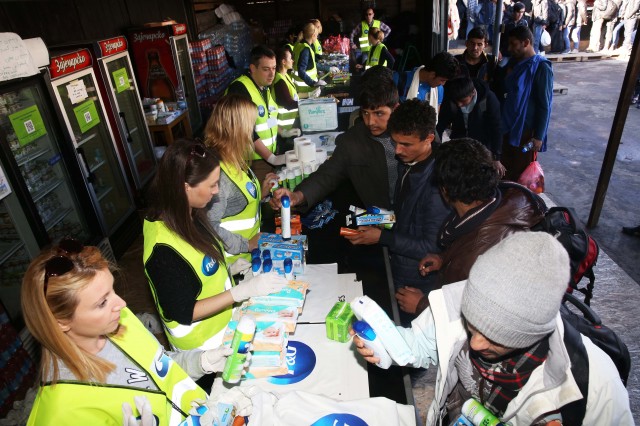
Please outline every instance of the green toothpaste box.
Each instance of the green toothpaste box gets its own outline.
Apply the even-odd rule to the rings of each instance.
[[[333,340],[344,343],[350,340],[349,330],[354,318],[354,314],[348,302],[340,301],[334,305],[326,317],[326,330],[327,338]]]

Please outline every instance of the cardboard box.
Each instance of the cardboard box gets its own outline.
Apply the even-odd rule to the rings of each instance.
[[[304,274],[305,261],[304,244],[302,239],[292,237],[289,241],[284,241],[280,235],[272,234],[264,234],[259,238],[258,245],[261,252],[267,249],[270,250],[273,266],[273,270],[280,274],[284,274],[284,269],[283,264],[285,258],[291,258],[293,266],[293,270],[294,274]],[[305,241],[307,236],[294,236],[297,237],[305,237]]]
[[[354,319],[354,314],[348,302],[342,301],[338,301],[332,308],[326,317],[326,334],[328,339],[344,343],[350,340],[349,329]]]
[[[314,99],[300,99],[298,106],[301,125],[301,130],[304,132],[324,131],[337,129],[338,125],[337,108],[336,100],[333,98],[318,98]]]

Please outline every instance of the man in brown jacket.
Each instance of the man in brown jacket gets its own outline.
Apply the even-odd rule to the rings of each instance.
[[[448,284],[467,279],[469,271],[477,258],[491,247],[513,233],[527,230],[540,221],[544,216],[525,192],[517,188],[502,189],[498,187],[500,179],[490,151],[478,141],[466,138],[452,140],[441,146],[435,157],[435,177],[443,198],[454,209],[442,226],[438,242],[443,250],[440,254],[427,253],[420,263],[420,272],[424,275],[437,271],[440,285]],[[405,287],[397,290],[396,297],[400,308],[406,312],[420,314],[428,305],[428,299],[417,288]]]

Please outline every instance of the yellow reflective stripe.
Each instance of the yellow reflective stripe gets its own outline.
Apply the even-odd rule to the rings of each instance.
[[[280,126],[284,126],[291,125],[294,123],[295,119],[294,118],[292,119],[282,119],[278,121],[278,125]]]
[[[279,114],[296,113],[298,112],[298,108],[287,110],[289,109],[283,108],[279,108],[278,111]]]
[[[252,228],[256,223],[259,219],[259,210],[254,218],[243,219],[231,220],[221,222],[220,226],[225,229],[232,232],[239,231]]]
[[[276,138],[275,137],[272,137],[268,138],[262,138],[261,140],[266,147],[271,146],[274,142]]]

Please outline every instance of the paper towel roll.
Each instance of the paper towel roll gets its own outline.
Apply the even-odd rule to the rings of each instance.
[[[300,158],[299,148],[299,145],[307,142],[311,142],[311,140],[309,138],[305,137],[298,137],[294,139],[294,149],[298,158]]]
[[[286,163],[286,168],[290,170],[291,170],[297,167],[302,167],[302,163],[296,158],[297,159],[292,159]]]
[[[290,150],[292,151],[286,151],[285,154],[285,164],[287,168],[291,168],[290,167],[289,165],[292,160],[298,160],[298,158],[294,151]]]
[[[325,149],[319,148],[317,148],[315,154],[316,163],[318,166],[328,159],[327,158],[327,153]]]
[[[25,39],[23,41],[32,58],[33,62],[36,67],[40,67],[49,65],[50,61],[49,54],[48,50],[44,42],[39,36],[35,38]]]
[[[298,145],[298,159],[303,163],[313,160],[315,160],[316,156],[316,147],[315,143],[311,142],[306,142]]]

